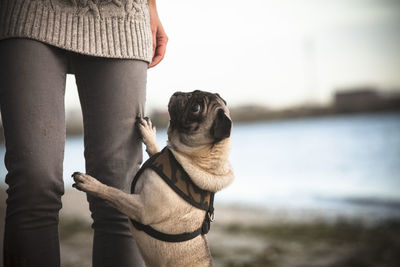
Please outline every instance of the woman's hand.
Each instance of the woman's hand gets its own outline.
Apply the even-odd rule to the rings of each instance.
[[[158,15],[156,7],[156,0],[148,0],[150,17],[150,21],[153,41],[153,57],[152,61],[149,66],[149,68],[156,66],[164,57],[166,51],[166,47],[168,40],[168,38],[165,32]]]

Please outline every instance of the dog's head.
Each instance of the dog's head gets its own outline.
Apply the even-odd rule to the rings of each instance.
[[[230,137],[232,123],[226,103],[219,95],[203,91],[197,90],[189,93],[178,92],[174,93],[170,100],[168,107],[170,118],[170,124],[168,130],[168,136],[169,142],[175,145],[178,142],[187,147],[192,148],[215,144],[225,139]]]

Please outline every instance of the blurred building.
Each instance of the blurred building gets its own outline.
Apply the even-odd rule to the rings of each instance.
[[[377,88],[371,87],[365,86],[367,87],[360,87],[341,89],[336,92],[334,96],[334,107],[335,111],[340,113],[357,112],[375,111],[386,110],[395,110],[400,109],[400,95],[384,95],[378,92]]]

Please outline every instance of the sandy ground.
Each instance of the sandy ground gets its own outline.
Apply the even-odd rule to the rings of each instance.
[[[373,267],[400,267],[400,222],[396,220],[389,220],[376,223],[372,225],[361,220],[341,218],[327,220],[323,215],[313,211],[289,212],[284,210],[272,211],[261,208],[238,206],[220,205],[216,204],[216,221],[212,223],[212,228],[208,235],[215,266],[274,266],[291,267]],[[90,227],[91,220],[85,194],[69,188],[63,197],[63,207],[60,214],[60,227],[61,259],[63,267],[82,267],[91,266],[92,231]],[[5,197],[4,188],[0,188],[0,235],[2,238]]]

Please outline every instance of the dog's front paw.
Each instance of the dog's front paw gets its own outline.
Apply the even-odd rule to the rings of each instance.
[[[97,195],[102,191],[102,189],[105,185],[100,182],[96,179],[86,174],[78,172],[73,172],[72,176],[75,182],[72,186],[78,190]]]
[[[156,141],[156,127],[153,126],[151,120],[147,117],[143,118],[138,118],[138,127],[140,131],[142,138],[142,140],[146,147],[146,150],[150,156],[158,152],[159,150]]]

